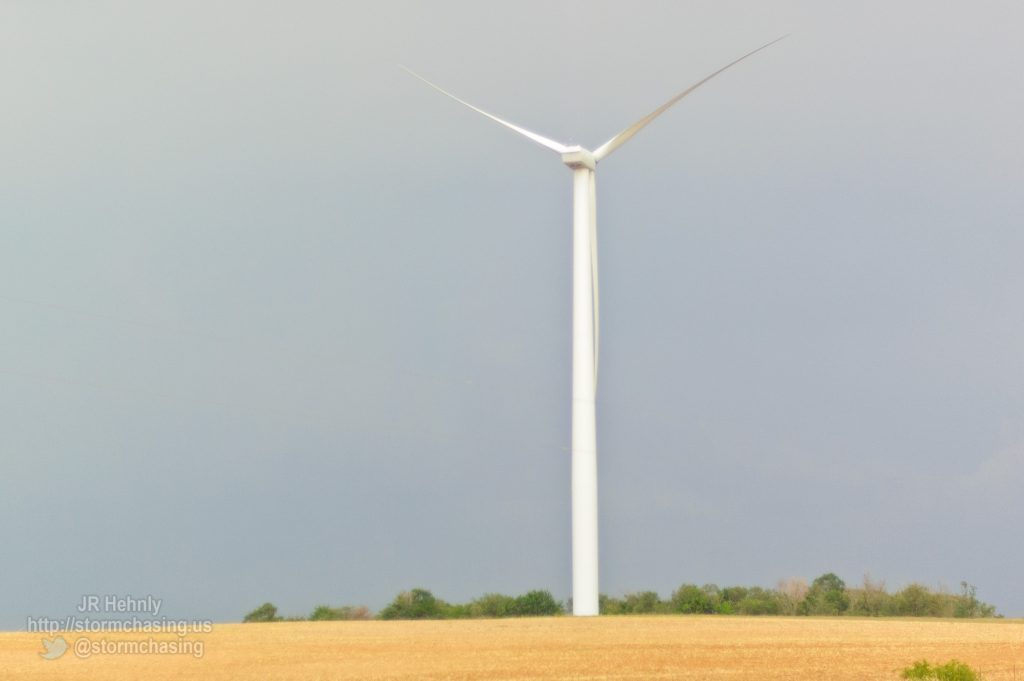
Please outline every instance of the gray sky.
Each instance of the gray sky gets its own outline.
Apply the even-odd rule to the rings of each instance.
[[[714,2],[623,3],[5,2],[0,12],[0,471],[0,531],[5,579],[0,580],[0,629],[23,628],[26,616],[63,615],[86,593],[156,595],[169,615],[231,621],[268,599],[288,614],[306,614],[319,602],[383,605],[399,590],[421,585],[450,600],[541,587],[569,596],[570,175],[556,157],[439,95],[397,68],[404,63],[477,105],[560,141],[596,146],[677,92],[737,56],[786,32],[793,36],[699,89],[602,164],[598,176],[602,306],[601,383],[598,397],[602,591],[652,589],[666,596],[682,582],[773,585],[778,578],[835,572],[853,584],[867,571],[896,589],[914,580],[954,588],[965,578],[1007,615],[1024,616],[1020,579],[1024,428],[1024,127],[1024,6],[1015,2]]]

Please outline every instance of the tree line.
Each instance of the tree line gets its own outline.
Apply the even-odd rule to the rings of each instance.
[[[860,587],[848,587],[842,579],[832,573],[825,573],[809,583],[799,578],[781,580],[775,588],[734,586],[721,588],[714,584],[703,585],[685,584],[676,589],[668,600],[662,600],[657,593],[651,591],[628,594],[621,599],[601,595],[600,610],[601,614],[633,614],[654,613],[768,615],[810,616],[815,615],[958,617],[965,618],[996,617],[996,607],[978,600],[974,585],[962,581],[959,593],[952,593],[944,589],[933,590],[917,582],[890,593],[883,582],[866,577]]]
[[[535,590],[516,597],[496,593],[486,594],[466,604],[452,604],[436,597],[428,590],[418,588],[398,594],[390,604],[375,615],[366,606],[348,606],[332,607],[324,605],[317,606],[309,617],[281,617],[273,603],[265,603],[246,615],[242,622],[305,621],[330,620],[351,620],[442,619],[494,618],[561,615],[565,613],[564,604],[557,601],[548,590]]]
[[[934,590],[915,582],[890,594],[884,583],[866,576],[859,587],[849,587],[834,573],[825,573],[809,583],[799,578],[781,580],[775,588],[683,584],[666,600],[653,591],[628,593],[622,597],[600,595],[600,613],[605,615],[660,614],[776,615],[809,616],[815,615],[956,617],[961,618],[998,617],[995,606],[978,600],[975,586],[963,581],[957,594],[942,588]],[[243,622],[358,620],[498,618],[559,615],[571,612],[571,601],[560,603],[548,590],[534,590],[519,596],[490,593],[463,604],[449,603],[433,595],[429,590],[418,588],[398,594],[390,604],[376,614],[364,606],[317,606],[308,617],[281,617],[273,603],[265,603],[245,616]]]

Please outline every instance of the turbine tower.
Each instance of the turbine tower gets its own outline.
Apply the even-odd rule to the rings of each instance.
[[[476,107],[448,92],[407,68],[402,68],[434,89],[490,119],[559,154],[563,163],[573,171],[573,200],[572,425],[571,429],[572,507],[572,601],[574,616],[593,616],[599,613],[597,471],[595,402],[598,370],[599,324],[598,269],[597,263],[595,174],[597,164],[674,104],[725,70],[786,37],[782,36],[744,55],[697,82],[592,151],[579,146],[567,146],[521,127]]]

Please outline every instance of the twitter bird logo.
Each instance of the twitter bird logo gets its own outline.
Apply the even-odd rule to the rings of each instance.
[[[46,651],[39,653],[40,657],[47,660],[54,660],[59,658],[64,655],[68,647],[66,640],[62,636],[58,636],[51,640],[42,639],[42,643]]]

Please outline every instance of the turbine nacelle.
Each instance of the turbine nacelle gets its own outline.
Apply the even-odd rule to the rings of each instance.
[[[561,157],[564,164],[574,170],[585,168],[595,171],[597,162],[592,152],[578,145],[574,146],[568,147],[562,153]]]

